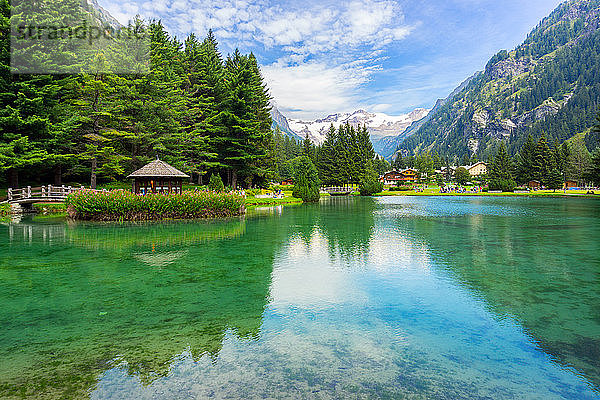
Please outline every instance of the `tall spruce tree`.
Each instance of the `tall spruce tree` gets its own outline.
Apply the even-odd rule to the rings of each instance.
[[[547,143],[545,134],[542,134],[537,143],[534,155],[532,169],[532,175],[537,181],[544,182],[548,175],[550,170],[551,157],[552,157],[550,149]]]
[[[501,142],[497,152],[491,165],[489,176],[489,190],[500,190],[504,192],[508,192],[513,191],[516,184],[513,179],[511,173],[512,167],[510,158],[507,151],[505,143]]]
[[[320,179],[323,184],[329,186],[331,185],[336,186],[341,184],[340,171],[340,165],[339,160],[336,155],[336,151],[338,139],[338,134],[334,126],[332,124],[326,134],[325,140],[321,146],[319,154],[320,156],[317,164],[319,172]]]
[[[586,177],[591,181],[597,186],[600,186],[600,149],[596,149],[592,155],[590,165],[587,172]]]
[[[518,154],[516,166],[516,175],[518,183],[524,184],[534,179],[534,166],[536,150],[536,143],[531,135],[528,136],[523,146]]]

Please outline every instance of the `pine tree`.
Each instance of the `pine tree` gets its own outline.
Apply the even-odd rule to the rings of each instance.
[[[270,129],[271,121],[265,121],[262,116],[264,111],[264,107],[268,107],[268,95],[258,96],[257,78],[252,59],[242,55],[237,50],[228,57],[226,63],[227,95],[221,106],[222,110],[216,118],[221,127],[215,135],[220,161],[227,168],[230,186],[237,187],[239,174],[249,179],[255,174],[259,174],[265,172],[260,169],[260,162],[269,155],[267,145],[272,136]]]
[[[400,171],[406,168],[406,164],[404,159],[401,153],[398,153],[398,154],[395,160],[394,161],[393,166],[394,170]]]
[[[359,189],[361,196],[371,196],[382,191],[384,186],[382,182],[379,181],[378,175],[375,171],[372,160],[367,162],[367,164],[359,182]]]
[[[591,161],[590,166],[586,175],[587,178],[591,181],[597,186],[600,186],[600,149],[596,149],[591,157]]]
[[[510,158],[507,151],[506,146],[502,141],[491,165],[489,176],[490,181],[489,186],[490,190],[500,190],[504,192],[508,192],[513,191],[516,184],[513,179],[511,172],[512,167]]]
[[[306,133],[304,141],[303,139],[302,148],[302,155],[314,160],[314,149],[312,143],[309,138],[308,133]]]
[[[581,185],[586,178],[587,180],[587,173],[591,165],[591,156],[583,142],[579,140],[577,140],[570,144],[570,153],[568,161],[568,166],[570,177],[575,180]]]
[[[537,143],[534,155],[532,170],[534,179],[543,182],[548,175],[550,169],[551,157],[551,153],[544,134],[540,138]]]
[[[336,152],[338,139],[338,135],[334,126],[331,125],[326,135],[325,141],[323,143],[319,152],[320,156],[317,164],[321,181],[324,185],[331,186],[337,186],[342,184],[340,173],[340,164]]]
[[[295,179],[293,197],[300,198],[305,202],[317,202],[320,198],[320,191],[319,189],[321,185],[318,175],[318,171],[310,159],[305,156],[301,156],[296,160],[294,168],[295,172]]]
[[[72,104],[77,113],[78,120],[77,129],[79,136],[75,144],[79,151],[81,161],[86,161],[90,163],[90,186],[95,189],[98,175],[103,175],[109,177],[123,176],[124,172],[123,163],[128,157],[119,153],[116,146],[128,134],[120,129],[120,110],[117,99],[123,91],[127,91],[125,78],[105,72],[107,68],[106,61],[103,55],[99,53],[91,62],[86,73],[81,76],[76,93],[76,97],[72,99]]]
[[[516,174],[518,182],[524,184],[534,179],[534,165],[536,148],[536,144],[534,140],[531,135],[528,135],[527,139],[524,144],[519,153],[517,159]]]

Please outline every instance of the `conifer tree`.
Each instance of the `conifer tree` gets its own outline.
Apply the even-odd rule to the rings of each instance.
[[[406,164],[404,159],[401,153],[399,152],[395,160],[394,161],[393,168],[398,171],[406,168]]]
[[[301,156],[296,160],[294,168],[295,178],[293,197],[300,198],[305,202],[315,202],[319,201],[320,195],[320,191],[319,189],[321,185],[318,175],[318,171],[310,159],[305,156]]]
[[[537,143],[534,155],[532,169],[534,179],[543,182],[546,178],[549,172],[550,168],[551,158],[551,154],[550,149],[546,141],[545,134],[542,134]]]
[[[527,139],[524,144],[519,153],[517,158],[516,173],[518,182],[522,183],[526,183],[534,179],[534,165],[536,148],[536,144],[534,140],[531,135],[528,135]]]
[[[222,104],[220,113],[215,119],[220,126],[214,137],[221,164],[226,167],[228,174],[228,184],[232,187],[237,187],[238,176],[241,175],[247,178],[259,172],[259,162],[268,156],[268,150],[266,144],[272,137],[270,116],[268,121],[261,120],[265,108],[269,104],[265,100],[269,96],[264,92],[262,97],[258,97],[257,79],[252,60],[247,56],[242,55],[237,50],[227,58],[226,65],[227,95]],[[267,125],[270,131],[265,131]]]
[[[586,175],[587,178],[591,181],[597,186],[600,186],[600,149],[596,149],[592,155],[591,158],[590,166]]]
[[[513,191],[516,184],[513,179],[511,173],[511,162],[504,142],[501,142],[497,152],[491,165],[489,176],[490,180],[489,185],[490,190],[500,190],[506,192]]]
[[[327,186],[331,185],[336,186],[341,184],[339,172],[339,160],[336,155],[338,136],[335,128],[332,124],[328,131],[324,142],[321,147],[319,160],[318,163],[319,175],[322,183]]]
[[[302,148],[302,155],[314,160],[314,151],[313,146],[309,138],[308,133],[306,133],[304,141],[303,139]]]

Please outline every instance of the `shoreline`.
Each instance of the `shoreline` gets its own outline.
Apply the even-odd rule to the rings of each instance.
[[[422,193],[410,191],[412,192],[383,192],[372,195],[375,197],[397,197],[395,196],[404,197],[444,197],[528,197],[532,198],[537,197],[564,198],[593,198],[600,199],[600,194],[566,194],[557,192],[555,193],[516,193],[512,192],[492,193],[487,192],[475,193],[430,193],[424,192]]]

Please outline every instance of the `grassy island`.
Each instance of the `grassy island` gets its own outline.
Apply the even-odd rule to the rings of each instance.
[[[82,190],[68,196],[65,203],[68,217],[79,220],[108,221],[133,221],[171,219],[183,219],[229,217],[243,214],[245,210],[245,198],[237,192],[222,193],[209,191],[190,191],[179,194],[155,194],[139,195],[123,190],[115,190],[107,192],[97,192],[89,190]]]

